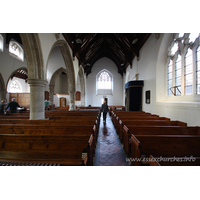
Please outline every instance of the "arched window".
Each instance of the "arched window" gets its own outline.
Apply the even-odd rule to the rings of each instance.
[[[197,64],[196,71],[196,83],[197,87],[196,85],[197,89],[197,92],[195,93],[200,94],[200,45],[197,49],[196,55],[197,57],[197,62],[196,66]]]
[[[109,74],[107,73],[109,72],[104,71],[99,75],[98,80],[98,89],[111,89],[111,78]]]
[[[175,68],[175,94],[176,96],[181,95],[181,55],[179,54],[176,61]]]
[[[192,93],[193,76],[193,63],[192,50],[190,49],[189,48],[185,57],[185,68],[184,72],[185,80],[185,95],[191,95]]]
[[[172,56],[177,52],[178,48],[178,43],[174,43],[174,44],[171,49],[171,56]]]
[[[113,83],[112,85],[113,81],[112,75],[109,71],[105,70],[102,70],[101,72],[97,74],[97,94],[109,95],[110,93],[112,96],[112,89]]]
[[[189,38],[189,42],[193,42],[191,43],[195,42],[196,38],[200,37],[199,36],[199,33],[190,33]]]
[[[16,80],[15,80],[11,82],[10,87],[10,92],[13,93],[18,93],[22,92],[22,88],[20,83]]]
[[[2,35],[0,33],[0,51],[4,52],[3,51],[4,43],[4,39]]]
[[[14,41],[10,41],[9,45],[9,49],[10,55],[11,55],[16,58],[22,61],[24,61],[24,52],[22,48],[18,43]]]
[[[173,83],[172,85],[173,81],[172,77],[173,67],[173,63],[171,59],[170,60],[170,61],[168,65],[168,96],[172,96],[172,89]]]
[[[188,95],[195,95],[196,90],[196,94],[200,94],[200,52],[199,41],[200,34],[198,33],[179,33],[173,35],[173,39],[168,50],[168,61],[170,60],[169,64],[165,67],[167,67],[167,82],[168,96],[181,96],[181,98],[186,98],[183,96]],[[193,96],[189,97],[186,97],[188,101],[188,98],[192,100]],[[196,85],[196,88],[193,87],[193,85]],[[193,63],[194,59],[196,62]],[[182,92],[182,95],[181,92],[182,91],[184,91],[184,93]],[[184,84],[180,84],[183,83],[184,81]],[[184,71],[184,76],[183,74]]]

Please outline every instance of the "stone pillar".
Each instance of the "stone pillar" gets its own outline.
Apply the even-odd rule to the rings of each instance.
[[[0,103],[2,100],[6,100],[6,91],[0,91]]]
[[[30,86],[30,120],[46,119],[45,118],[45,113],[44,96],[45,86],[47,83],[47,81],[39,79],[28,79],[28,83]]]
[[[82,94],[81,92],[81,106],[85,106],[85,94]]]
[[[49,103],[52,107],[53,109],[53,102],[54,104],[53,100],[54,96],[52,95],[54,95],[54,91],[55,85],[49,85],[49,92],[50,90],[49,95]]]
[[[75,110],[75,91],[69,91],[70,98],[69,107],[70,112],[71,111]]]

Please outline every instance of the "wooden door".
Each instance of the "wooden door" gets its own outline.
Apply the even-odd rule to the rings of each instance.
[[[62,97],[61,99],[60,97],[60,107],[66,107],[66,98]]]

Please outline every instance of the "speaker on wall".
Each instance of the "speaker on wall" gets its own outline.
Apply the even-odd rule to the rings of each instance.
[[[146,104],[150,104],[150,90],[149,90],[145,92],[145,97],[146,95],[145,100],[146,98]]]

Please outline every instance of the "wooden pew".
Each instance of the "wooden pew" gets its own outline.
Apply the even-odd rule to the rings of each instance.
[[[51,116],[48,118],[47,117],[47,121],[48,119],[50,120],[69,120],[78,121],[76,122],[81,121],[86,121],[84,120],[91,121],[91,120],[95,121],[97,120],[99,126],[100,121],[100,117],[94,116]],[[0,120],[5,120],[5,119],[9,120],[13,119],[14,120],[29,120],[29,116],[7,116],[1,117],[0,115]],[[36,120],[32,120],[30,121],[34,121]],[[41,119],[40,121],[42,121]]]
[[[189,126],[191,127],[183,126],[143,126],[131,126],[131,125],[127,127],[124,125],[123,129],[124,133],[124,149],[127,155],[131,154],[130,153],[130,146],[131,148],[130,139],[132,134],[135,135],[175,135],[200,135],[200,127],[195,127]],[[153,156],[155,156],[154,154]]]
[[[139,116],[137,117],[142,116],[140,117],[144,116],[148,116],[146,115],[151,116],[157,116],[158,118],[158,115],[153,115],[149,113],[146,113],[142,111],[119,111],[121,112],[117,111],[112,111],[111,114],[111,118],[114,124],[117,117],[119,118],[122,117],[126,117],[135,116],[135,117]]]
[[[144,156],[147,158],[149,158],[151,154],[155,157],[189,157],[191,156],[196,157],[200,157],[200,135],[133,135],[132,133],[131,140],[131,151],[132,165],[141,165],[143,161]]]
[[[77,124],[72,126],[66,125],[61,125],[63,126],[57,125],[41,125],[21,124],[1,124],[0,127],[0,134],[11,134],[36,135],[69,135],[78,136],[88,136],[92,134],[93,134],[94,140],[92,148],[95,151],[97,140],[98,134],[98,130],[94,124],[93,126],[89,125],[80,126]]]
[[[116,127],[116,132],[118,133],[120,141],[123,143],[124,141],[123,126],[126,125],[126,127],[133,126],[187,126],[187,123],[182,122],[178,121],[173,121],[165,120],[165,118],[160,120],[156,119],[152,120],[147,118],[148,119],[138,120],[119,120],[119,124]]]
[[[93,137],[92,135],[88,136],[63,136],[37,135],[24,135],[16,134],[18,135],[6,134],[0,134],[0,161],[4,162],[39,163],[56,163],[62,165],[85,165],[85,160],[87,160],[86,165],[93,165],[93,154],[92,149]],[[82,152],[84,155],[82,159]],[[86,151],[84,154],[84,149]]]
[[[160,118],[161,121],[161,119],[170,120],[169,118],[162,117],[162,118],[157,115],[149,113],[146,113],[142,111],[125,111],[123,112],[118,112],[114,113],[113,111],[112,120],[114,125],[116,128],[116,126],[119,122],[119,120],[129,120],[134,119],[134,120],[138,119],[139,120],[143,120],[143,118],[147,118],[146,117],[150,119]]]
[[[92,134],[92,145],[91,147],[93,156],[96,143],[100,118],[100,115],[99,111],[91,111],[87,112],[83,111],[79,112],[68,112],[68,114],[64,111],[57,111],[49,112],[51,111],[46,111],[50,117],[50,120],[29,120],[29,114],[22,113],[9,114],[0,119],[0,123],[4,123],[0,127],[0,133],[7,134],[11,134],[9,133],[20,135],[20,134],[27,135],[36,135],[40,136],[44,135],[47,136],[69,135],[78,136],[88,136]]]
[[[113,123],[116,129],[117,129],[119,124],[119,120],[123,121],[136,120],[165,120],[170,121],[170,119],[165,117],[161,117],[154,115],[140,115],[136,116],[119,116],[121,117],[116,116],[113,121]]]

